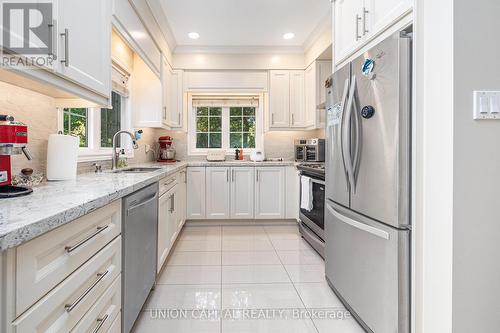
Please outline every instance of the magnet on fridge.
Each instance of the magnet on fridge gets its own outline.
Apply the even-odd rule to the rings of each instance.
[[[365,77],[369,77],[371,76],[375,66],[375,62],[373,59],[367,58],[369,59],[366,59],[362,67],[362,73]]]

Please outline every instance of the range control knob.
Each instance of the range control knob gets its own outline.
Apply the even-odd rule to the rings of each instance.
[[[366,119],[367,119],[371,118],[374,114],[375,112],[375,108],[372,106],[366,106],[362,108],[361,112],[361,116]]]

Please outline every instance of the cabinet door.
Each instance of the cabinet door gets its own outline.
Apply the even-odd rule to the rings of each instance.
[[[412,1],[408,0],[364,0],[364,11],[365,9],[364,18],[365,34],[371,36],[378,34],[394,23],[411,10],[412,6]]]
[[[290,75],[290,123],[291,127],[300,128],[306,127],[311,124],[308,120],[306,111],[305,88],[305,75],[304,71],[291,71],[289,75]]]
[[[169,104],[167,104],[167,108],[169,113],[170,127],[175,128],[181,128],[183,124],[183,70],[171,70],[169,77],[170,77],[169,100]]]
[[[206,167],[206,219],[226,219],[230,217],[230,168],[224,167]]]
[[[270,87],[269,91],[270,107],[270,127],[281,128],[289,127],[290,123],[290,73],[287,71],[270,71]]]
[[[189,198],[187,201],[187,219],[205,219],[206,214],[205,197],[205,183],[206,185],[205,167],[189,167],[187,171],[187,193],[189,193]]]
[[[110,96],[111,90],[111,1],[93,0],[65,0],[59,2],[59,19],[58,28],[59,34],[58,67],[57,71],[63,76],[104,96]]]
[[[316,86],[316,63],[312,63],[305,71],[305,110],[307,117],[308,121],[312,124],[316,124],[317,113],[316,94],[317,87]]]
[[[255,191],[255,219],[282,219],[285,215],[285,167],[260,167],[255,169],[256,174]]]
[[[161,72],[162,90],[162,123],[166,126],[170,126],[171,120],[169,116],[169,112],[168,111],[170,103],[170,95],[169,91],[171,88],[171,69],[168,63],[165,58],[162,58],[162,68]]]
[[[359,44],[359,42],[362,37],[362,18],[363,0],[336,0],[334,4],[334,37],[335,61],[338,62],[342,61],[347,56],[354,51]]]
[[[231,198],[230,202],[231,210],[231,219],[252,219],[254,216],[254,191],[255,179],[254,172],[255,168],[251,167],[233,167],[231,170]]]
[[[177,204],[176,209],[177,209],[178,231],[181,229],[186,219],[186,200],[187,188],[186,190],[187,182],[187,170],[184,170],[180,172],[179,171],[177,183],[178,189],[178,194],[176,200]]]
[[[173,209],[174,201],[173,197],[174,193],[172,189],[159,198],[158,227],[158,242],[157,265],[157,272],[160,271],[165,261],[166,260],[172,244],[172,236],[175,232],[177,228],[175,219],[173,219]]]

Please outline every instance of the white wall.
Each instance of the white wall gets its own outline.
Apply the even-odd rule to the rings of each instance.
[[[453,249],[453,333],[486,332],[500,332],[500,307],[499,303],[500,289],[500,171],[500,121],[473,121],[473,90],[500,90],[500,69],[497,65],[500,51],[500,44],[494,36],[500,29],[500,22],[498,18],[500,11],[500,0],[479,0],[472,2],[454,1],[454,102],[454,204]]]

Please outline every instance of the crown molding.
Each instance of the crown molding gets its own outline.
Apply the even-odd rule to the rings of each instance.
[[[303,49],[306,53],[314,44],[327,30],[331,33],[332,28],[332,12],[331,7],[330,9],[313,31],[311,32],[309,36],[306,40],[303,45]]]
[[[162,34],[169,47],[172,52],[177,46],[177,42],[167,18],[159,1],[160,0],[145,0],[145,2],[149,8],[156,22],[159,27]]]

